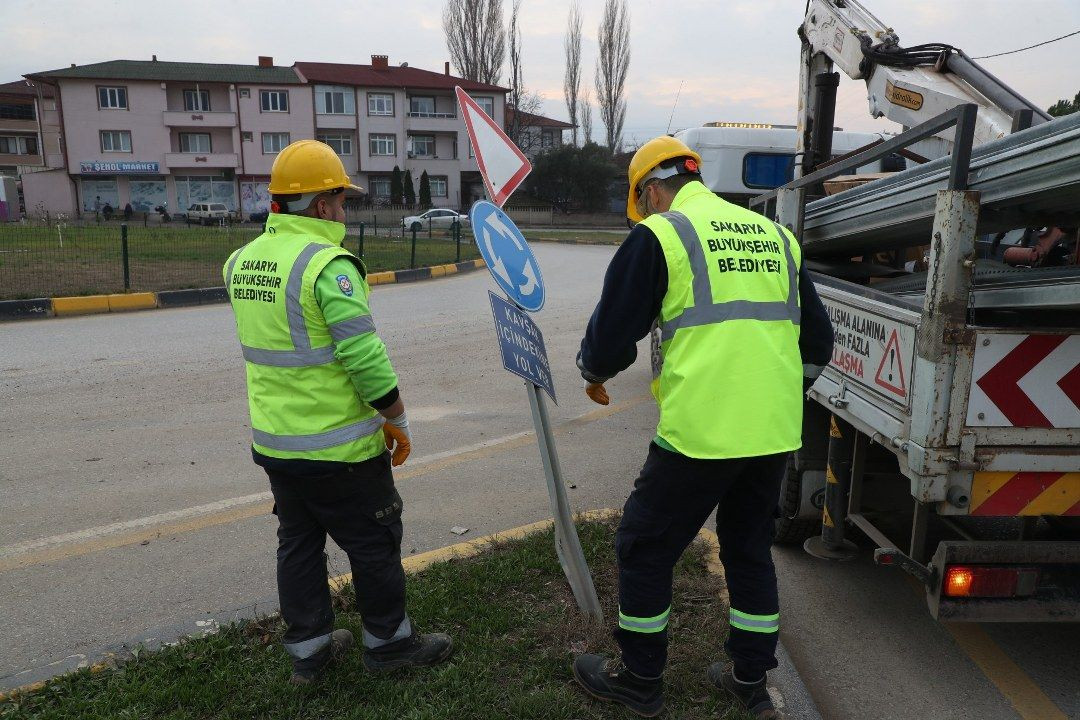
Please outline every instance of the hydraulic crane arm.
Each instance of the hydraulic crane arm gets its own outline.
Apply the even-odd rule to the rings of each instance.
[[[976,145],[1003,137],[1013,131],[1017,119],[1024,126],[1050,120],[1049,115],[981,67],[961,51],[947,44],[930,44],[904,48],[892,28],[885,25],[856,0],[812,0],[799,32],[803,42],[803,81],[800,108],[809,117],[800,117],[800,126],[814,115],[815,101],[810,95],[810,87],[822,85],[817,76],[830,70],[832,65],[851,78],[865,80],[868,91],[869,111],[873,117],[886,117],[905,126],[917,125],[960,104],[975,103],[979,108],[974,140]],[[812,123],[806,123],[808,142]]]

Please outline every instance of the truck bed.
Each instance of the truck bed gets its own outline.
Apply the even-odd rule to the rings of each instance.
[[[978,225],[979,235],[1032,225],[1041,227],[1049,223],[1065,226],[1080,225],[1080,112],[1018,132],[1002,139],[973,148],[969,176],[969,189],[982,193]],[[848,257],[869,252],[926,244],[931,234],[937,191],[946,187],[951,158],[945,157],[807,204],[801,240],[807,257]]]

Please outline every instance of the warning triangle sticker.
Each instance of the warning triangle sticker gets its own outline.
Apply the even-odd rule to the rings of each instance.
[[[531,163],[497,123],[458,85],[455,91],[479,168],[491,202],[500,207],[524,180],[532,168]]]
[[[907,398],[905,374],[902,362],[897,330],[894,329],[886,345],[883,356],[875,377],[876,384],[902,398]]]

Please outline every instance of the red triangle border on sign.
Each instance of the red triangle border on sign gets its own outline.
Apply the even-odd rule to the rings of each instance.
[[[897,330],[893,329],[890,337],[885,347],[881,363],[879,365],[874,379],[876,384],[888,390],[902,398],[907,398],[906,382],[900,349]],[[882,372],[889,357],[889,352],[890,348],[895,348],[896,356],[896,361],[901,385],[897,386],[889,381],[882,378]]]
[[[462,114],[483,180],[491,201],[500,208],[531,171],[532,167],[528,159],[511,139],[507,136],[505,132],[460,86],[455,86],[455,92],[459,103],[462,107]],[[511,177],[503,187],[497,189],[493,187],[490,181],[480,148],[475,139],[476,137],[472,120],[472,113],[465,111],[465,105],[492,128],[506,143],[523,163],[522,167]]]

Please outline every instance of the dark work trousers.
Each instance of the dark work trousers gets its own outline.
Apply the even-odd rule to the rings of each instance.
[[[364,645],[373,649],[410,636],[412,630],[405,609],[405,580],[400,558],[402,500],[394,487],[389,452],[366,461],[345,465],[327,475],[295,475],[267,469],[278,517],[277,583],[282,616],[288,626],[283,641],[298,670],[320,665],[325,661],[334,624],[324,552],[327,533],[347,554],[351,567],[358,608],[362,616]]]
[[[771,549],[781,481],[785,471],[788,454],[721,460],[697,460],[664,449],[653,443],[634,490],[627,501],[615,541],[619,570],[620,627],[615,631],[625,665],[633,672],[648,679],[661,676],[667,660],[667,623],[672,601],[673,566],[716,508],[717,531],[730,599],[730,634],[725,647],[740,680],[755,682],[776,666],[775,651],[779,624],[777,584]]]

